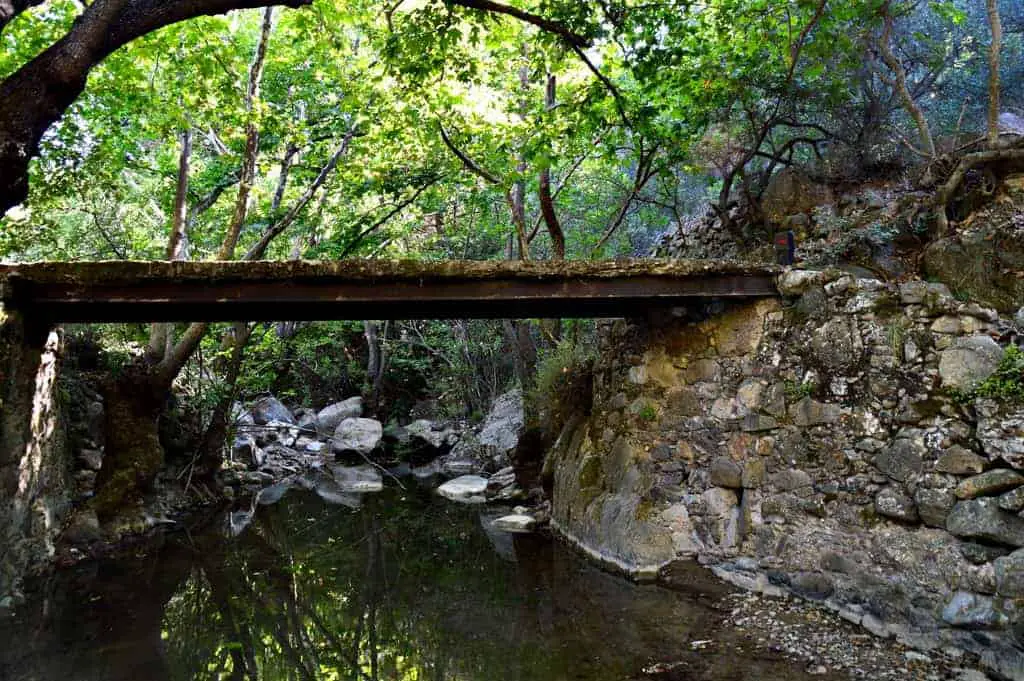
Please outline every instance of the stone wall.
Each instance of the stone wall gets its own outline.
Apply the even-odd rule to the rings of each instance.
[[[61,417],[57,386],[60,363],[61,339],[57,332],[35,327],[17,313],[5,314],[0,307],[0,609],[17,604],[22,577],[29,571],[48,568],[55,549],[54,543],[62,528],[69,504],[70,475],[64,421]]]
[[[978,653],[990,667],[1016,679],[1024,676],[1024,517],[1024,409],[988,401],[964,404],[962,396],[994,370],[1013,331],[993,310],[955,300],[944,285],[919,282],[893,285],[836,272],[789,271],[779,281],[786,298],[693,311],[653,324],[612,323],[604,332],[600,357],[594,368],[594,393],[564,427],[544,466],[551,483],[554,527],[591,555],[638,578],[653,578],[672,561],[696,558],[733,583],[768,593],[790,593],[818,601],[881,636],[895,636],[920,647],[949,646]]]

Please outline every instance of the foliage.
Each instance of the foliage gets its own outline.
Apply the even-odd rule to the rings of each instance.
[[[1024,351],[1019,346],[1012,344],[1006,348],[1003,357],[995,372],[978,386],[975,392],[975,396],[1009,402],[1024,402]]]
[[[535,383],[528,396],[529,401],[540,410],[551,410],[565,400],[571,400],[578,397],[570,393],[581,377],[589,372],[591,364],[596,357],[596,347],[588,328],[581,331],[576,325],[574,332],[540,353],[538,359]]]

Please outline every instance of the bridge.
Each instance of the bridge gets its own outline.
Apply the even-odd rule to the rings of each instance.
[[[775,280],[781,268],[715,261],[640,260],[591,262],[439,261],[344,260],[327,262],[296,261],[230,262],[73,262],[0,265],[0,303],[9,311],[15,310],[37,324],[88,322],[267,321],[366,319],[605,317],[641,316],[649,309],[682,306],[699,299],[778,296]]]

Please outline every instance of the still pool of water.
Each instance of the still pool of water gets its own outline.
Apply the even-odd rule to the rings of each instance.
[[[39,584],[26,606],[0,622],[0,679],[7,681],[217,679],[396,681],[623,681],[645,679],[704,681],[793,681],[805,678],[804,667],[757,648],[723,626],[722,588],[695,569],[695,582],[683,591],[634,584],[593,567],[556,542],[539,535],[508,535],[485,531],[479,510],[445,503],[422,495],[391,490],[365,499],[359,510],[327,505],[314,496],[291,493],[277,505],[260,508],[251,526],[232,540],[214,522],[204,531],[176,532],[133,555],[78,565]]]

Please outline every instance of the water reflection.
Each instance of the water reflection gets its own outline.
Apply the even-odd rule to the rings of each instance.
[[[0,679],[222,679],[396,681],[532,681],[658,679],[795,679],[805,675],[781,660],[740,651],[741,642],[716,629],[721,616],[711,598],[634,585],[594,569],[552,543],[536,536],[488,536],[474,510],[388,491],[368,499],[360,511],[327,505],[311,495],[292,495],[278,505],[260,508],[248,529],[231,541],[220,532],[174,535],[155,551],[131,559],[92,564],[60,575],[16,619],[0,625],[0,632],[10,644],[0,655]],[[691,640],[716,639],[710,649],[693,649]],[[651,669],[656,662],[672,662],[670,673]]]

